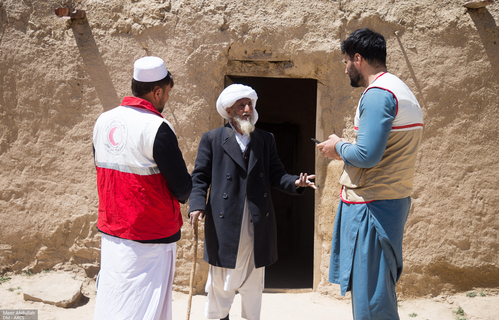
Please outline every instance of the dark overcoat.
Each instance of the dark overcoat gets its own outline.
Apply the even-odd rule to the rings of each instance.
[[[225,126],[205,133],[200,142],[194,169],[192,173],[193,188],[189,200],[190,212],[197,210],[204,210],[205,216],[204,260],[215,266],[234,269],[236,263],[244,206],[246,195],[254,231],[254,261],[257,268],[270,265],[277,260],[277,232],[275,215],[270,192],[270,187],[274,187],[288,194],[296,195],[304,193],[304,188],[296,189],[295,182],[298,176],[287,174],[277,154],[274,137],[271,133],[258,129],[251,133],[250,150],[248,168],[244,162],[242,153],[230,123]]]

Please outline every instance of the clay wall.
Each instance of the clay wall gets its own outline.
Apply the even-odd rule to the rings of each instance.
[[[484,9],[466,10],[461,0],[432,1],[364,0],[209,1],[195,0],[97,0],[62,1],[3,0],[0,7],[0,273],[27,271],[37,272],[50,268],[84,268],[91,278],[98,271],[100,239],[96,226],[98,201],[92,152],[92,128],[99,114],[118,105],[123,96],[129,95],[133,61],[145,55],[155,55],[164,59],[175,80],[175,87],[163,114],[174,125],[189,171],[193,169],[197,146],[203,133],[224,123],[213,107],[227,75],[316,79],[318,84],[317,113],[317,139],[324,140],[331,133],[353,138],[353,118],[361,89],[352,89],[345,73],[339,43],[351,32],[360,27],[370,27],[385,35],[388,47],[388,69],[407,83],[421,103],[425,121],[424,136],[417,163],[412,208],[405,230],[404,251],[404,272],[398,286],[400,294],[421,296],[449,291],[462,291],[477,287],[499,287],[498,223],[499,193],[498,99],[499,87],[499,5],[495,3]],[[317,183],[322,187],[316,192],[314,289],[327,294],[338,294],[338,288],[327,282],[331,235],[338,199],[340,163],[324,159],[316,154]],[[192,232],[185,222],[178,246],[175,290],[187,291],[192,257]],[[54,8],[67,5],[86,11],[87,19],[65,20],[54,15]],[[202,293],[207,267],[201,260],[196,277],[196,291]],[[181,209],[187,223],[187,205]]]

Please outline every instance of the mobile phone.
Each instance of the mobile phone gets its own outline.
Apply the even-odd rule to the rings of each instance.
[[[316,144],[320,144],[321,142],[318,140],[314,138],[312,138],[310,139],[316,143]]]

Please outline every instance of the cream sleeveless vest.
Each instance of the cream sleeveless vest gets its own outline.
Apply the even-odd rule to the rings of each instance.
[[[377,200],[401,199],[410,196],[412,190],[415,165],[417,153],[422,136],[423,123],[422,110],[414,95],[404,82],[394,75],[387,73],[380,75],[362,94],[373,88],[380,88],[393,94],[397,102],[397,110],[384,154],[380,162],[372,168],[359,168],[351,166],[345,164],[340,181],[342,185],[341,199],[348,203],[366,203]],[[359,102],[354,123],[354,129],[358,132],[360,100]]]

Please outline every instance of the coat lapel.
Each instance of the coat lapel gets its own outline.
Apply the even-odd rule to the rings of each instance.
[[[223,136],[222,147],[225,151],[233,160],[236,163],[242,168],[246,171],[246,166],[244,162],[241,150],[236,140],[234,132],[232,128],[228,122],[224,127]],[[251,155],[250,160],[251,162]]]
[[[251,145],[249,163],[248,168],[248,172],[252,172],[251,171],[255,165],[261,154],[264,146],[263,139],[260,133],[255,128],[255,130],[251,135]]]

